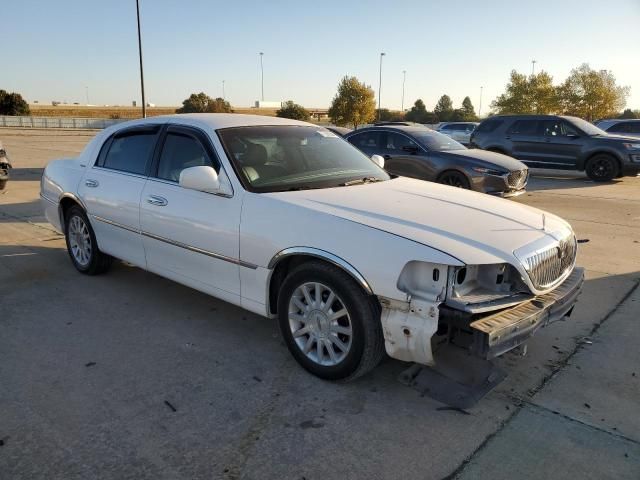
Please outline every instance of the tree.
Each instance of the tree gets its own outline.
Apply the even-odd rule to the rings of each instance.
[[[629,86],[617,86],[615,76],[610,71],[604,70],[597,71],[592,69],[585,63],[571,71],[570,75],[560,87],[561,102],[564,113],[581,117],[589,121],[615,116],[626,106],[626,99],[630,92]]]
[[[497,114],[547,114],[556,113],[560,110],[559,91],[553,84],[553,79],[547,72],[542,71],[537,74],[528,76],[519,73],[513,69],[510,76],[510,80],[506,87],[506,91],[492,102],[491,107]]]
[[[377,119],[378,118],[382,121],[401,121],[405,120],[405,116],[403,112],[397,111],[391,111],[388,109],[382,108],[384,109],[376,110],[375,114]]]
[[[338,126],[352,125],[355,129],[360,125],[373,121],[375,114],[375,99],[373,90],[368,86],[358,81],[357,77],[351,77],[345,76],[339,83],[337,93],[333,100],[328,112],[329,117],[334,124]]]
[[[454,113],[453,104],[450,97],[446,94],[441,96],[434,108],[434,112],[438,117],[440,121],[450,121]]]
[[[0,90],[0,115],[5,115],[20,116],[29,115],[30,111],[27,103],[20,94],[14,92],[10,93],[4,90]]]
[[[310,113],[304,107],[289,100],[276,112],[276,117],[286,118],[307,121],[310,117]]]
[[[477,121],[478,119],[473,105],[470,99],[467,95],[462,102],[462,108],[458,111],[461,113],[462,121]]]
[[[228,113],[232,112],[230,104],[222,98],[213,99],[202,92],[195,94],[191,94],[190,97],[183,101],[183,107],[176,110],[176,113]]]
[[[414,104],[411,108],[405,115],[405,120],[414,122],[418,123],[422,123],[433,124],[438,123],[438,117],[432,112],[427,111],[424,103],[422,99],[417,99]]]
[[[622,119],[640,119],[640,110],[637,110],[625,109],[623,113],[618,116],[617,118]]]

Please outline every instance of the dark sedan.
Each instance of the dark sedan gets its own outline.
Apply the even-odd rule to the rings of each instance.
[[[385,168],[390,174],[437,182],[453,186],[506,197],[520,194],[524,192],[528,178],[528,169],[523,163],[508,156],[496,153],[467,148],[449,137],[425,127],[411,126],[392,126],[386,125],[360,129],[349,134],[344,138],[369,156],[377,154],[385,158]]]

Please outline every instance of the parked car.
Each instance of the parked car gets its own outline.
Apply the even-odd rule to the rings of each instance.
[[[374,368],[385,351],[396,359],[432,365],[438,360],[431,339],[435,334],[482,358],[493,358],[525,342],[540,327],[569,315],[583,284],[583,269],[575,267],[577,242],[570,225],[559,217],[518,203],[407,178],[391,178],[378,164],[328,130],[302,121],[238,114],[189,114],[133,120],[100,131],[77,158],[51,161],[45,168],[40,187],[46,219],[65,235],[70,260],[78,271],[92,276],[106,271],[115,257],[267,317],[277,317],[286,344],[297,361],[310,372],[325,379],[352,379]]]
[[[370,127],[357,130],[344,137],[351,143],[369,156],[376,154],[385,158],[385,168],[390,174],[415,178],[507,197],[524,193],[528,178],[528,169],[524,164],[505,155],[479,150],[468,149],[449,137],[422,126],[386,125],[388,126]]]
[[[482,122],[471,135],[471,145],[487,150],[511,155],[532,167],[559,169],[573,169],[585,172],[594,181],[609,181],[614,178],[629,175],[637,175],[640,170],[640,143],[637,138],[610,135],[594,125],[579,118],[568,116],[544,115],[510,115],[490,117]]]
[[[9,179],[9,171],[12,166],[8,156],[1,142],[0,143],[0,190],[4,189]]]
[[[636,137],[640,138],[640,119],[607,119],[605,120],[601,120],[595,123],[596,126],[601,129],[610,134],[621,135],[629,137]]]
[[[345,127],[333,126],[326,126],[325,128],[330,131],[342,137],[344,137],[344,136],[352,131],[353,130]]]
[[[464,145],[469,145],[471,133],[480,124],[477,122],[450,122],[446,123],[443,123],[438,126],[437,131],[450,137]]]

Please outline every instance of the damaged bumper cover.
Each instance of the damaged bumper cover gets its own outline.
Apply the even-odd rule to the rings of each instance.
[[[584,280],[584,268],[575,268],[571,274],[563,283],[547,294],[538,296],[517,306],[510,308],[476,319],[470,316],[468,324],[473,336],[473,340],[470,348],[473,354],[485,359],[494,358],[526,342],[539,329],[549,324],[569,316],[581,292]],[[441,320],[446,320],[450,315],[463,312],[453,312],[447,309],[441,309],[440,314]],[[455,322],[460,323],[460,318]]]

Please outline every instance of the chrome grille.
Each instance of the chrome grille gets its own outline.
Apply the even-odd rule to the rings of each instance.
[[[543,290],[551,287],[568,274],[574,265],[577,251],[576,237],[572,235],[561,240],[555,245],[545,250],[537,252],[524,259],[524,265],[532,282],[536,289]]]
[[[522,188],[526,183],[528,176],[528,169],[522,169],[524,170],[511,171],[507,176],[506,181],[507,179],[507,184],[509,188],[518,189]]]

